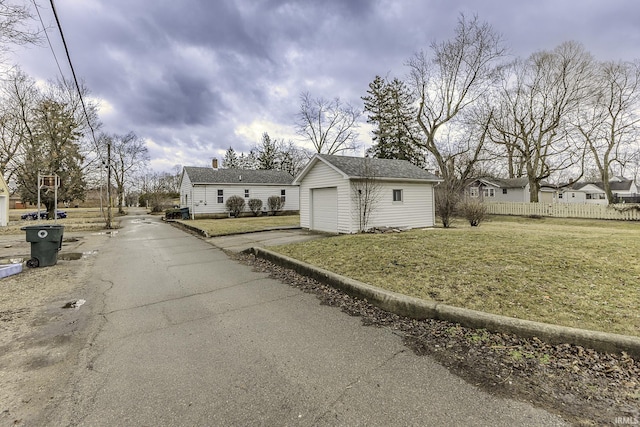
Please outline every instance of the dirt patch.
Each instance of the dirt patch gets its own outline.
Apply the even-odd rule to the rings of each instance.
[[[0,376],[2,383],[0,390],[0,425],[25,425],[35,421],[44,408],[57,396],[66,392],[61,386],[69,374],[78,352],[74,347],[78,332],[84,324],[85,314],[81,307],[63,308],[70,301],[76,302],[86,296],[86,282],[95,257],[82,257],[76,260],[65,260],[63,255],[54,266],[32,269],[24,267],[22,273],[0,279]],[[0,257],[8,259],[30,258],[30,245],[24,241],[25,236],[0,236]],[[87,235],[76,235],[64,240],[61,254],[97,250],[108,237]]]
[[[236,254],[237,259],[253,266],[256,270],[270,273],[272,277],[308,292],[316,294],[323,304],[339,307],[349,315],[360,316],[364,325],[389,328],[403,339],[404,343],[418,355],[429,355],[465,380],[494,394],[529,402],[559,415],[576,425],[611,425],[626,422],[640,422],[640,362],[624,354],[605,354],[574,345],[550,345],[535,339],[523,339],[511,334],[494,333],[462,327],[457,324],[434,320],[412,320],[384,311],[362,300],[356,299],[314,280],[250,255]]]

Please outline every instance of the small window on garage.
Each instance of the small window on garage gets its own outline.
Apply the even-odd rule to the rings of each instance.
[[[220,190],[217,190],[217,203],[224,203],[224,194],[222,189],[218,189]]]
[[[506,194],[508,193],[507,188],[503,188],[502,190],[502,194]]]
[[[393,202],[402,202],[403,200],[403,190],[401,189],[394,189],[393,192]]]
[[[244,192],[244,196],[245,198],[249,198],[250,196],[250,194],[249,189],[245,189]]]
[[[287,190],[283,189],[282,188],[280,197],[283,203],[286,201],[286,191]]]

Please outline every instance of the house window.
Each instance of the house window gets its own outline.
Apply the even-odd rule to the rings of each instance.
[[[245,198],[249,198],[249,189],[245,189],[244,192],[244,196]]]
[[[223,191],[224,190],[220,189],[218,190],[217,191],[217,203],[224,203],[223,196]]]
[[[592,199],[592,195],[590,194],[586,194],[586,199],[588,200]]]
[[[562,199],[563,197],[563,193],[559,193],[558,196],[559,199]]]
[[[470,197],[477,198],[479,195],[478,187],[470,187]]]
[[[572,198],[575,198],[575,193],[572,193]]]
[[[282,202],[284,203],[286,200],[286,191],[287,190],[283,189],[282,188],[280,197]]]
[[[491,188],[487,189],[486,187],[483,192],[484,197],[494,197],[495,195],[495,189]]]
[[[394,189],[393,192],[393,202],[402,202],[403,200],[403,190],[401,189]]]
[[[508,190],[507,192],[507,188],[503,188],[502,190],[502,194],[507,194]]]

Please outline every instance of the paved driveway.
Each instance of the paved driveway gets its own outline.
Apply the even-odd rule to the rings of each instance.
[[[82,309],[91,314],[90,332],[78,359],[74,377],[53,395],[46,418],[32,425],[112,426],[116,425],[193,426],[328,426],[457,425],[474,426],[561,425],[560,418],[524,403],[492,396],[457,377],[430,358],[414,355],[391,329],[362,326],[361,320],[319,303],[315,297],[280,282],[229,258],[223,251],[194,236],[151,217],[125,219],[119,234],[107,243],[97,260],[88,288],[93,290]],[[225,244],[227,248],[238,248],[256,242],[282,242],[306,236],[290,231],[257,236],[244,236],[245,241]]]
[[[300,242],[329,237],[328,234],[315,233],[297,228],[291,229],[268,231],[250,233],[228,236],[214,237],[205,239],[210,243],[224,250],[228,250],[234,252],[241,252],[252,247],[265,247]]]

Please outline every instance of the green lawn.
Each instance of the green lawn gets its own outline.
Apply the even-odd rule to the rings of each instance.
[[[475,229],[458,222],[456,228],[415,230],[397,234],[373,234],[340,236],[272,248],[278,252],[378,287],[416,297],[443,302],[447,304],[525,319],[562,325],[632,335],[640,335],[640,227],[639,223],[558,219],[518,219],[510,217],[494,217]]]
[[[209,236],[219,236],[242,233],[266,230],[280,227],[295,226],[300,226],[300,220],[299,215],[281,215],[279,216],[243,217],[237,218],[209,219],[185,220],[181,220],[177,221],[207,232]]]

